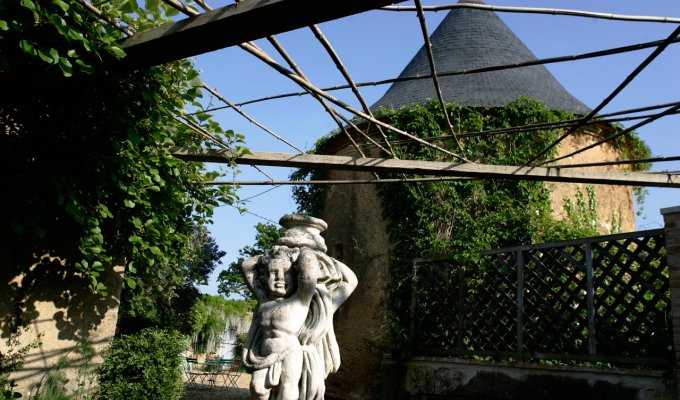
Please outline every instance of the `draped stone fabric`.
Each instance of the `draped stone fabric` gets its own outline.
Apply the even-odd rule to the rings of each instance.
[[[294,373],[287,374],[284,367],[289,357],[295,352],[301,353],[301,374],[295,376],[299,393],[297,400],[322,400],[325,393],[325,380],[329,373],[336,372],[340,366],[340,352],[333,326],[333,314],[357,286],[356,277],[348,267],[325,254],[326,246],[319,232],[326,227],[325,222],[311,217],[283,216],[282,223],[288,230],[268,252],[245,262],[242,267],[248,284],[258,297],[258,305],[255,310],[251,327],[244,346],[243,361],[247,369],[253,373],[251,388],[253,398],[262,399],[266,398],[291,400],[278,385]],[[294,293],[277,299],[267,292],[267,275],[272,280],[271,275],[276,268],[272,265],[289,265],[285,272],[294,275],[298,285],[297,290],[307,290],[307,294],[296,297]],[[265,341],[282,339],[276,335],[284,336],[276,326],[297,317],[290,315],[291,310],[302,305],[306,309],[300,316],[300,324],[294,327],[298,343],[292,342],[283,351],[267,352]],[[288,307],[284,312],[271,311],[278,307]],[[298,371],[299,364],[291,366],[291,370]],[[262,316],[265,309],[268,314],[264,322]],[[255,371],[266,370],[266,375],[259,371],[256,379]],[[315,281],[305,281],[311,275]],[[298,225],[285,218],[293,219]],[[303,228],[298,227],[302,220]],[[306,266],[300,266],[306,261]]]

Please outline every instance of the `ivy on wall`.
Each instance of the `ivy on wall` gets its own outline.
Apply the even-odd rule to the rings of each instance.
[[[389,297],[389,334],[396,349],[403,348],[408,342],[408,311],[413,258],[447,257],[462,265],[475,267],[481,250],[597,235],[597,224],[582,222],[593,218],[592,202],[597,201],[589,190],[588,205],[582,194],[576,204],[567,204],[567,218],[561,222],[552,217],[549,188],[545,183],[519,180],[484,180],[462,179],[457,181],[383,184],[378,186],[391,244],[390,253],[390,274],[392,281]],[[572,119],[573,115],[561,111],[551,110],[534,100],[519,99],[503,107],[475,108],[450,104],[446,107],[455,131],[472,132]],[[502,165],[522,165],[550,144],[563,133],[560,129],[509,134],[458,138],[464,157],[478,163]],[[394,111],[384,111],[382,118],[396,128],[417,134],[421,138],[440,137],[448,131],[439,103],[431,102]],[[415,142],[402,142],[396,134],[389,133],[396,156],[401,159],[426,160],[441,160],[441,153]],[[294,194],[300,211],[321,217],[325,186],[295,187]],[[651,151],[634,133],[616,142],[623,159],[648,157]],[[324,171],[298,170],[291,175],[292,179],[325,179]],[[437,139],[437,144],[454,152],[460,152],[454,140]],[[556,154],[554,149],[538,161],[547,160]],[[401,178],[398,173],[381,178]],[[318,150],[328,139],[324,138],[317,145]]]
[[[3,83],[0,109],[0,167],[9,173],[4,183],[5,196],[0,214],[0,236],[9,250],[12,266],[20,272],[33,262],[31,257],[49,252],[66,260],[67,267],[74,268],[87,278],[92,289],[105,294],[107,289],[99,276],[115,262],[126,262],[125,285],[133,289],[140,282],[162,281],[156,288],[164,293],[173,293],[174,283],[183,279],[180,260],[190,252],[190,239],[196,228],[210,223],[214,207],[221,202],[231,203],[236,196],[230,189],[214,188],[197,184],[217,178],[220,173],[206,170],[201,164],[184,162],[172,156],[170,146],[193,148],[209,145],[175,118],[187,107],[198,106],[201,96],[199,74],[190,60],[180,60],[144,70],[122,72],[111,66],[126,55],[117,44],[124,34],[75,1],[48,0],[37,2],[29,0],[0,1],[0,79]],[[177,11],[158,1],[112,0],[97,4],[105,15],[139,31],[166,23]],[[189,118],[240,151],[243,136],[222,129],[208,114]]]

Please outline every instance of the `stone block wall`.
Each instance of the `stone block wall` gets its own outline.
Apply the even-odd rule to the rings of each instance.
[[[676,372],[680,375],[680,206],[662,209],[660,213],[664,216],[666,242],[667,260],[669,268],[670,291],[672,311],[671,311]],[[680,391],[680,376],[678,376],[678,383]]]
[[[12,262],[4,255],[0,256],[0,278],[4,287],[0,294],[0,351],[6,354],[8,350],[6,341],[14,331],[17,322],[26,327],[18,329],[21,346],[38,341],[39,345],[29,350],[23,369],[10,377],[18,385],[16,389],[27,398],[34,394],[37,388],[44,380],[47,372],[53,369],[60,359],[65,358],[67,367],[61,370],[69,381],[70,388],[79,385],[91,386],[94,380],[92,369],[102,362],[101,356],[115,334],[120,294],[122,286],[123,266],[109,267],[99,279],[107,285],[108,294],[104,296],[92,292],[88,286],[89,281],[69,267],[65,267],[62,259],[44,254],[22,274],[12,273],[17,270],[8,266]],[[87,350],[92,356],[85,355],[82,350]]]

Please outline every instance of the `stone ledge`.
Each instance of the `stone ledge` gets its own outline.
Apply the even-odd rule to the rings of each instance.
[[[661,215],[665,215],[675,213],[680,213],[680,206],[675,206],[673,207],[669,207],[660,209],[660,213]]]

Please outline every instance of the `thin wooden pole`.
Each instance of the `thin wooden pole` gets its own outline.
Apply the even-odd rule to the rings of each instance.
[[[373,123],[391,130],[396,133],[416,141],[426,146],[444,153],[457,159],[465,161],[464,158],[457,154],[435,145],[429,143],[409,133],[396,128],[384,122],[358,110],[335,98],[329,94],[308,83],[295,74],[283,67],[265,53],[260,50],[255,46],[250,43],[244,43],[239,46],[246,50],[269,65],[282,74],[292,80],[304,87],[314,92],[328,100],[352,113]]]
[[[585,243],[586,269],[586,290],[587,294],[588,326],[588,349],[589,355],[597,355],[596,332],[596,315],[594,291],[594,280],[593,257],[592,243]]]
[[[196,16],[200,14],[200,12],[199,11],[184,4],[177,0],[161,0],[165,3],[176,9],[181,12],[189,16]]]
[[[432,46],[429,35],[421,1],[419,0],[415,0],[416,7],[424,42],[424,46],[427,53],[430,70],[430,74],[432,78],[436,93],[448,128],[457,146],[461,153],[464,151],[462,146],[456,135],[456,133],[453,127],[446,107],[446,103],[444,98],[436,69],[435,61],[433,53]]]
[[[517,282],[516,315],[517,323],[516,328],[517,342],[517,346],[516,350],[517,354],[517,361],[523,361],[523,353],[524,341],[523,337],[524,333],[524,260],[523,251],[519,250],[516,254],[517,260]]]
[[[78,0],[80,4],[84,6],[88,10],[93,13],[106,22],[113,26],[120,31],[129,37],[134,35],[134,31],[129,27],[124,26],[119,22],[103,13],[104,12],[89,2],[85,0]]]
[[[465,322],[465,307],[466,303],[465,299],[466,287],[465,272],[463,266],[459,266],[458,277],[459,288],[458,289],[458,311],[457,332],[458,330],[457,338],[457,342],[456,346],[458,350],[464,350],[464,337],[466,332],[464,328]]]
[[[340,72],[348,83],[348,84],[359,101],[365,113],[369,115],[373,118],[375,118],[373,114],[361,93],[355,84],[344,64],[337,53],[328,40],[316,25],[312,25],[310,28],[318,40],[326,50]],[[389,151],[383,149],[387,154],[394,158],[396,158],[387,136],[379,125],[376,125],[377,130],[381,135]]]
[[[519,13],[530,13],[581,17],[621,21],[644,22],[669,23],[680,23],[680,18],[657,16],[642,16],[606,13],[567,9],[547,8],[525,7],[498,6],[494,5],[467,3],[457,3],[448,5],[428,6],[423,7],[424,11],[435,11],[449,10],[457,8],[462,8],[486,10],[496,12]],[[387,11],[416,11],[416,7],[412,6],[386,6],[379,9]]]
[[[282,142],[301,153],[305,152],[299,148],[285,139],[251,117],[220,94],[214,89],[205,84],[201,86],[224,103],[230,105],[232,109],[245,118],[250,122],[266,132],[278,140]]]
[[[273,180],[263,181],[221,181],[201,182],[202,185],[239,185],[243,186],[290,185],[300,186],[309,185],[336,185],[359,184],[375,184],[398,183],[415,183],[438,182],[449,181],[470,180],[475,178],[453,177],[431,177],[427,178],[387,178],[344,180],[307,180],[285,181],[277,181]]]
[[[363,157],[366,156],[343,124],[341,123],[339,118],[344,118],[321,97],[307,89],[307,92],[320,102],[320,103],[329,114],[359,154]],[[274,36],[269,36],[267,39],[295,72],[299,76],[306,81],[311,84],[310,79],[306,76],[298,65],[297,65],[289,54]],[[354,127],[356,131],[362,135],[368,140],[375,143],[371,138],[352,123],[349,123]],[[377,147],[381,147],[380,145],[376,143]]]
[[[638,128],[648,124],[662,117],[675,113],[680,109],[680,105],[677,105],[662,112],[652,116],[632,126],[596,142],[592,144],[571,152],[565,155],[548,160],[541,163],[539,165],[547,164],[567,158],[583,152],[607,142],[611,141],[632,131]]]
[[[425,261],[422,259],[414,259],[412,263],[412,278],[411,282],[412,284],[411,293],[410,314],[409,329],[409,333],[411,338],[415,337],[415,323],[416,313],[417,293],[418,271],[418,264]]]
[[[524,164],[524,166],[530,165],[556,146],[582,126],[592,118],[612,100],[631,82],[657,57],[672,43],[680,33],[680,26],[678,26],[655,50],[626,77],[622,83],[617,86],[605,99],[586,116],[584,117],[582,122],[571,128],[552,143],[537,154]]]
[[[538,65],[542,65],[580,60],[607,56],[642,50],[659,46],[664,40],[657,40],[655,41],[645,42],[631,45],[597,51],[566,56],[554,57],[535,60],[518,63],[506,64],[466,70],[439,72],[437,76],[442,77],[475,74],[480,73],[497,71]],[[433,78],[428,74],[400,77],[376,81],[356,83],[357,87],[370,86],[378,86],[382,85],[415,80],[428,79]],[[258,98],[237,103],[239,106],[277,99],[306,95],[308,92],[294,92]],[[326,92],[349,89],[349,85],[338,85],[334,86],[326,87],[319,89]],[[228,107],[216,107],[205,111],[212,111]],[[679,43],[680,39],[676,38],[671,43]]]

